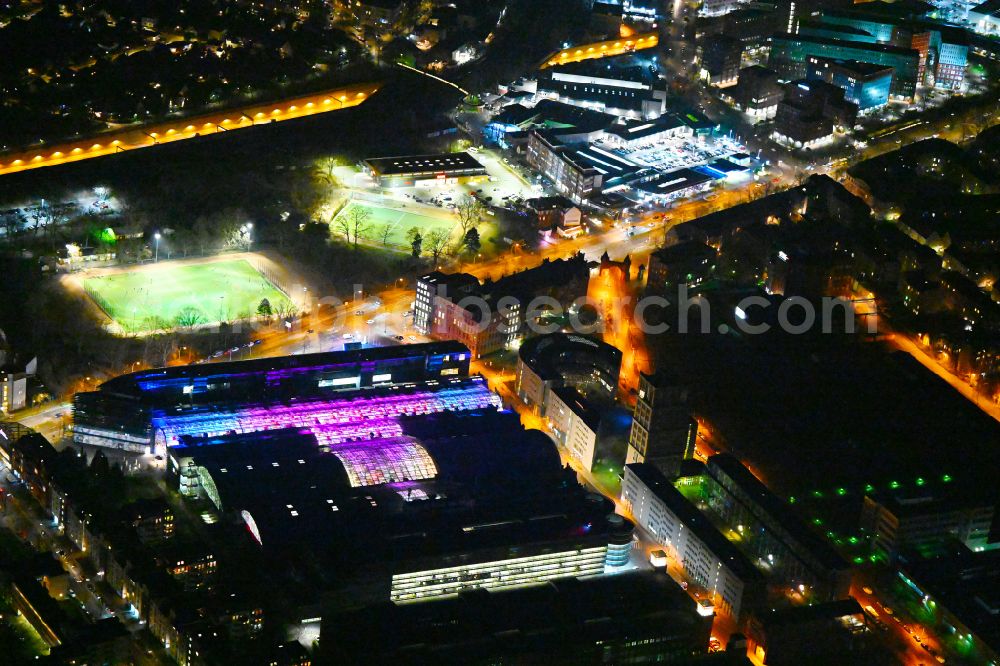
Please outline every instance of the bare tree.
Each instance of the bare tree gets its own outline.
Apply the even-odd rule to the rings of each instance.
[[[459,203],[456,209],[463,238],[467,234],[469,230],[476,227],[481,223],[483,215],[485,211],[485,206],[476,198],[470,195],[466,195]]]
[[[424,238],[424,247],[426,251],[431,257],[435,265],[437,264],[441,255],[444,251],[448,242],[449,234],[439,229],[435,229],[428,233]]]
[[[295,315],[296,309],[293,303],[288,298],[283,298],[272,305],[273,312],[281,319],[286,319]]]
[[[369,222],[371,217],[371,212],[368,208],[360,206],[352,206],[346,215],[339,216],[337,220],[337,227],[346,237],[347,241],[353,245],[355,250],[358,246],[360,235],[369,231],[371,226]]]
[[[43,199],[41,203],[30,211],[29,215],[34,225],[32,230],[36,236],[40,230],[45,231],[50,227],[54,219],[50,205]]]
[[[384,247],[388,247],[388,240],[391,234],[392,226],[387,224],[377,226],[376,230],[378,235],[382,242]]]
[[[188,306],[179,311],[175,318],[176,324],[181,327],[193,327],[205,321],[201,311],[196,308],[191,306]]]
[[[340,186],[340,182],[335,172],[336,167],[340,166],[339,159],[332,157],[327,157],[320,160],[315,166],[313,173],[314,180],[320,184],[331,190]]]
[[[4,231],[4,235],[6,239],[11,239],[26,225],[26,219],[20,210],[12,210],[0,214],[0,218]]]

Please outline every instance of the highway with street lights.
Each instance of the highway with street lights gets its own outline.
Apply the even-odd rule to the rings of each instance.
[[[155,124],[130,127],[93,136],[86,139],[51,145],[44,144],[20,152],[0,154],[0,175],[80,161],[197,137],[210,134],[249,128],[348,108],[360,105],[380,89],[380,83],[362,83],[264,104],[255,104],[240,108],[172,120]]]

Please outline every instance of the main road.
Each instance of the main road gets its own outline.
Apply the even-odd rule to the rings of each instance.
[[[207,134],[250,128],[255,126],[350,108],[363,103],[381,88],[381,83],[360,83],[298,97],[262,104],[255,104],[147,125],[131,126],[71,142],[51,145],[44,145],[17,153],[0,154],[0,175],[85,160],[137,149],[151,147],[164,143],[190,139]]]

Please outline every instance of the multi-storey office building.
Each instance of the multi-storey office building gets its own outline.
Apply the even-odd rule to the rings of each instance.
[[[962,545],[942,556],[931,558],[914,557],[902,562],[897,575],[904,585],[910,602],[921,606],[931,618],[929,623],[939,635],[944,635],[956,640],[963,654],[973,663],[992,664],[1000,663],[1000,636],[997,631],[997,617],[1000,612],[1000,549],[975,553]]]
[[[651,375],[641,373],[632,426],[629,436],[626,458],[626,463],[649,463],[669,475],[674,476],[678,473],[681,461],[693,457],[697,434],[697,422],[691,417],[687,404],[687,392],[676,379],[661,371]]]
[[[893,74],[893,68],[856,61],[849,61],[810,56],[808,60],[807,80],[821,80],[841,88],[845,91],[845,99],[857,105],[859,112],[864,113],[888,104]]]
[[[963,30],[918,19],[901,12],[894,12],[883,4],[872,10],[862,6],[844,9],[824,9],[819,24],[846,31],[838,38],[853,41],[866,41],[866,36],[870,35],[879,43],[917,50],[920,55],[917,80],[919,84],[957,91],[964,87],[968,63],[969,43]]]
[[[732,100],[734,105],[752,118],[754,122],[774,117],[778,105],[784,96],[784,89],[779,82],[777,73],[767,68],[756,65],[740,70],[737,85],[726,90],[725,95]]]
[[[676,489],[660,471],[648,463],[626,463],[622,485],[622,502],[641,527],[650,533],[657,542],[671,550],[689,578],[708,591],[717,607],[738,621],[744,613],[761,600],[764,590],[764,577],[745,556],[711,524],[706,516]]]
[[[666,576],[649,571],[625,573],[614,577],[554,581],[546,585],[500,591],[482,590],[430,604],[401,604],[383,603],[324,617],[320,653],[323,663],[422,664],[481,664],[512,660],[522,663],[682,663],[706,651],[713,619],[698,614],[691,598]]]
[[[598,443],[601,433],[602,418],[600,411],[573,387],[557,387],[552,390],[545,415],[553,435],[586,470],[591,471],[595,461]]]
[[[851,571],[847,563],[833,548],[814,533],[796,516],[788,505],[776,496],[734,457],[728,454],[718,454],[710,458],[706,467],[706,488],[710,507],[729,525],[742,526],[744,533],[755,536],[746,542],[756,563],[767,569],[772,577],[794,587],[802,585],[819,598],[837,599],[846,595],[851,579]]]
[[[516,371],[516,392],[521,400],[541,415],[547,412],[551,399],[550,395],[553,389],[562,386],[570,386],[580,389],[584,392],[610,399],[616,396],[622,358],[620,350],[594,337],[559,333],[554,333],[530,338],[520,346]]]
[[[974,551],[993,547],[997,539],[993,529],[996,499],[987,497],[962,497],[955,495],[946,496],[926,493],[882,493],[866,495],[861,516],[861,526],[872,534],[874,551],[894,562],[906,548],[913,548],[921,552],[930,552],[955,538]]]
[[[562,144],[550,134],[533,130],[529,136],[527,151],[527,160],[530,166],[542,173],[553,182],[558,191],[579,204],[600,191],[604,175],[595,167],[575,158],[575,153],[567,146]]]
[[[804,79],[808,72],[809,57],[822,57],[856,61],[892,67],[894,71],[890,94],[896,99],[912,101],[916,93],[921,59],[919,52],[913,49],[878,43],[868,44],[849,42],[823,37],[814,37],[784,33],[779,33],[772,38],[772,47],[767,66],[775,71],[785,80]]]
[[[722,87],[737,83],[744,45],[738,38],[718,34],[708,36],[703,40],[699,50],[700,56],[701,75],[709,84]]]

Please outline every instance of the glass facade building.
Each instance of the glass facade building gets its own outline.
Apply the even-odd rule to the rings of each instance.
[[[844,89],[846,100],[857,105],[861,113],[888,104],[893,73],[891,68],[854,61],[833,60],[824,58],[809,57],[807,76],[808,80],[821,80]]]
[[[593,546],[507,559],[448,567],[393,575],[390,599],[395,602],[418,601],[441,596],[458,594],[463,591],[476,588],[499,589],[542,583],[564,577],[579,577],[603,574],[608,550],[608,545]]]
[[[816,57],[856,61],[889,67],[894,70],[890,91],[891,97],[903,100],[912,100],[916,92],[921,54],[916,50],[881,44],[867,44],[840,41],[832,39],[782,33],[773,37],[768,66],[788,81],[807,77],[809,57]]]

